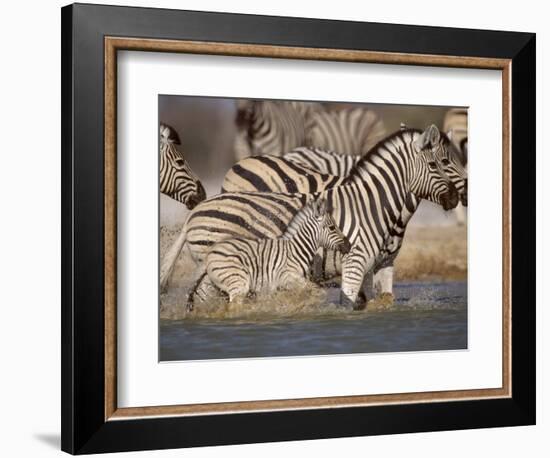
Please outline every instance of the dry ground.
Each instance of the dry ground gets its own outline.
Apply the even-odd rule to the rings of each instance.
[[[402,248],[395,264],[394,274],[397,281],[432,280],[465,280],[467,276],[467,226],[448,225],[450,226],[417,226],[408,228]]]

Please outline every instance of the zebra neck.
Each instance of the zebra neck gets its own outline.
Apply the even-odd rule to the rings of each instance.
[[[367,181],[372,174],[378,179],[376,180],[386,182],[390,181],[401,188],[409,192],[411,188],[411,176],[415,161],[415,153],[413,149],[413,141],[420,132],[413,129],[409,129],[391,135],[375,146],[359,160],[348,176],[346,183],[359,183]]]
[[[319,237],[320,229],[317,227],[311,227],[304,223],[294,237],[288,240],[290,247],[291,256],[303,269],[306,274],[319,247]]]

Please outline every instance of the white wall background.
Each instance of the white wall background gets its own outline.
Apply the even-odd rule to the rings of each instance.
[[[3,5],[0,23],[2,50],[2,70],[0,74],[0,176],[2,220],[0,243],[0,264],[2,275],[0,291],[0,337],[1,373],[0,382],[1,430],[0,452],[2,456],[54,456],[59,454],[60,404],[60,66],[60,0],[9,2]],[[550,315],[543,311],[544,300],[550,298],[550,290],[541,286],[546,275],[542,261],[550,256],[548,243],[544,244],[541,236],[550,226],[550,202],[549,187],[541,182],[550,163],[542,158],[544,117],[550,108],[549,92],[542,87],[544,67],[548,64],[550,33],[547,28],[548,11],[543,10],[545,3],[534,0],[490,2],[465,0],[457,2],[394,0],[390,2],[360,2],[349,0],[334,2],[297,2],[293,0],[279,0],[275,2],[206,0],[172,1],[132,0],[131,5],[219,11],[477,28],[528,31],[537,33],[538,192],[538,417],[538,426],[531,427],[388,436],[151,452],[151,456],[225,457],[288,456],[357,456],[460,457],[485,454],[500,457],[531,456],[548,456],[550,425],[550,403],[548,394],[549,342],[542,332],[550,327]],[[116,0],[109,0],[109,4],[127,4]]]

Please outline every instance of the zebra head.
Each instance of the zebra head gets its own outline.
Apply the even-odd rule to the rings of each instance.
[[[162,123],[160,125],[160,191],[165,194],[187,206],[188,209],[192,209],[200,202],[206,198],[206,194],[202,184],[190,168],[182,152],[175,146],[181,143],[177,132],[171,127]]]
[[[411,190],[417,197],[426,199],[441,205],[446,211],[458,206],[459,194],[455,181],[461,188],[462,193],[466,187],[466,178],[456,165],[454,157],[449,147],[450,143],[447,136],[441,134],[438,128],[434,125],[430,125],[426,130],[417,135],[413,143],[416,150],[415,172]]]
[[[349,253],[351,245],[348,239],[341,231],[336,224],[328,208],[327,200],[323,199],[319,199],[311,204],[313,210],[312,215],[316,222],[319,228],[319,246],[328,249],[339,251],[343,254]]]

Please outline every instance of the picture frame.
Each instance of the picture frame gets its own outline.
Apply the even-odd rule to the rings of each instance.
[[[535,34],[523,33],[217,13],[77,4],[62,8],[62,450],[74,454],[341,437],[535,424]],[[116,307],[117,179],[116,149],[117,145],[117,53],[122,50],[326,61],[359,62],[421,66],[495,69],[502,72],[503,226],[502,299],[503,305],[502,348],[503,386],[497,389],[339,397],[125,408],[117,407],[117,311]]]

